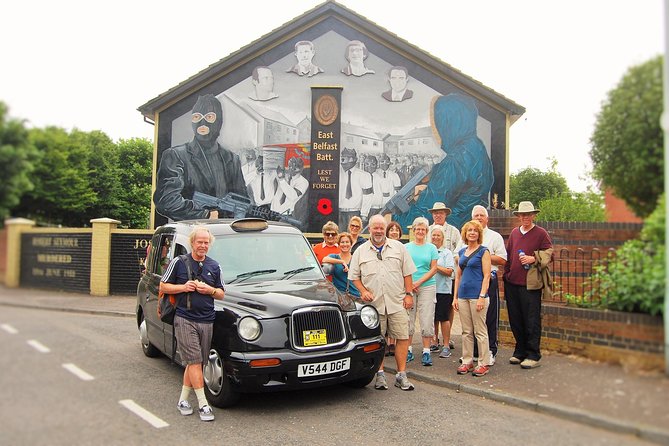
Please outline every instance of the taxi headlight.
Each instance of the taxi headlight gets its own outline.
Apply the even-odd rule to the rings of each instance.
[[[261,332],[261,325],[258,320],[252,317],[244,317],[239,321],[238,326],[238,332],[241,338],[247,341],[254,341],[260,336]]]
[[[361,319],[364,325],[368,328],[372,329],[377,327],[379,323],[379,316],[377,310],[373,306],[367,305],[361,309],[360,313]]]

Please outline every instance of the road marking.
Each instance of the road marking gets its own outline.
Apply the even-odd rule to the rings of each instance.
[[[87,381],[95,380],[94,379],[94,377],[81,369],[74,364],[70,363],[65,363],[67,364],[62,364],[62,367],[69,371],[76,376],[82,380]]]
[[[169,424],[156,416],[133,401],[134,400],[120,400],[119,403],[126,408],[156,428],[161,428],[169,426]]]
[[[30,340],[26,342],[38,351],[42,353],[49,353],[50,349],[39,342],[40,341],[34,340]]]
[[[8,324],[1,324],[0,327],[1,328],[5,331],[10,334],[17,334],[18,332],[18,330],[12,326]]]

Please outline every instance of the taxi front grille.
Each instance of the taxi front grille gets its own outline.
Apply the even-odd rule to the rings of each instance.
[[[302,351],[341,345],[346,342],[345,328],[341,312],[336,308],[323,306],[298,309],[292,313],[292,339],[294,348]],[[325,336],[325,342],[317,345],[307,345],[305,342],[305,333],[311,333],[313,332],[324,333],[320,330],[324,330]]]

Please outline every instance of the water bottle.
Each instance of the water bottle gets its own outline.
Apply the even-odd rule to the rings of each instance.
[[[519,249],[518,252],[519,257],[522,256],[526,255],[525,254],[523,250]],[[530,264],[524,264],[523,267],[525,270],[529,270],[530,268]]]

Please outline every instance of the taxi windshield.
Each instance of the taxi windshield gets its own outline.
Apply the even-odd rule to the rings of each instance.
[[[295,234],[239,233],[227,235],[218,235],[210,249],[208,255],[220,263],[225,284],[259,282],[273,280],[285,280],[293,278],[303,280],[323,279],[323,274],[309,244],[303,236]]]

